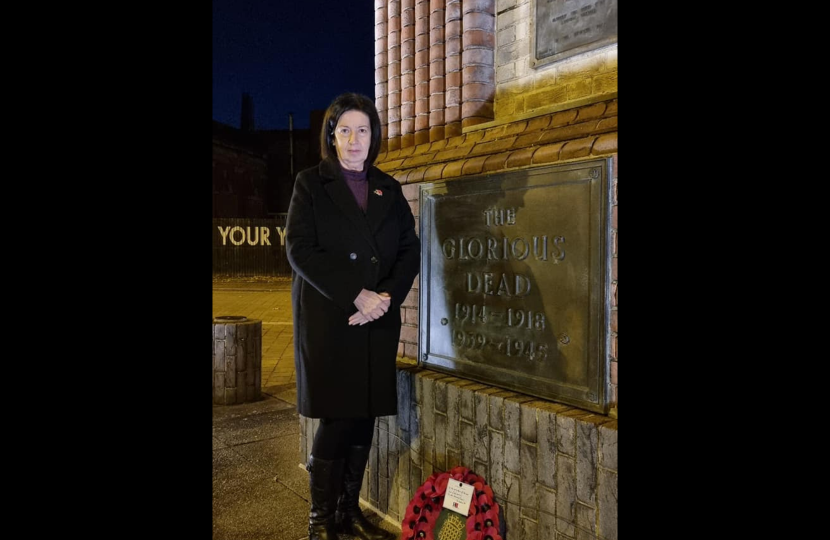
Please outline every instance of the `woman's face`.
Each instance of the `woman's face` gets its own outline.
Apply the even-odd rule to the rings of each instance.
[[[343,113],[340,117],[335,128],[335,144],[339,161],[346,170],[362,171],[366,160],[371,142],[371,127],[368,115],[359,110],[350,110]]]

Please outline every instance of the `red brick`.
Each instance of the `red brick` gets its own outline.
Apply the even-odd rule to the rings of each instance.
[[[430,62],[440,59],[443,60],[445,57],[444,50],[444,46],[442,42],[438,44],[431,44],[429,51],[429,58]]]
[[[461,56],[463,65],[472,65],[476,64],[485,65],[493,65],[494,59],[494,52],[492,49],[482,48],[475,48],[464,50]]]
[[[612,242],[612,255],[617,257],[618,253],[618,232],[615,228],[611,230]]]
[[[418,348],[417,344],[411,344],[407,343],[405,346],[405,357],[410,359],[417,360],[418,358]]]
[[[554,162],[559,160],[560,152],[565,143],[555,143],[539,147],[533,156],[532,161],[533,165],[537,164]]]
[[[447,107],[454,106],[458,107],[461,103],[461,88],[452,88],[454,89],[449,89],[444,93],[445,99],[445,103]]]
[[[484,12],[466,12],[463,16],[463,27],[466,29],[479,29],[491,32],[493,32],[495,28],[495,18],[492,13]]]
[[[414,126],[415,108],[414,102],[410,101],[404,101],[401,106],[401,113],[400,115],[402,120],[409,119],[411,120],[412,126]]]
[[[438,59],[430,62],[429,69],[430,78],[439,77],[443,77],[445,72],[444,59]]]
[[[417,18],[423,18],[428,17],[430,11],[430,7],[429,0],[415,0],[415,12]]]
[[[596,140],[591,151],[591,155],[602,155],[617,152],[617,132],[601,135]],[[614,171],[616,171],[616,167],[614,167]]]
[[[527,166],[531,164],[532,157],[537,148],[533,147],[519,150],[512,152],[506,161],[505,167],[508,168]]]
[[[613,332],[618,332],[617,311],[618,310],[611,310],[610,317],[610,330]]]
[[[416,52],[414,56],[416,68],[423,68],[427,67],[429,64],[429,49],[424,49]],[[427,75],[428,71],[425,71],[423,73]],[[419,71],[416,70],[416,76]]]
[[[413,326],[403,325],[401,328],[401,340],[407,343],[417,343],[418,337],[418,328]]]
[[[618,206],[616,205],[611,207],[611,227],[615,229],[618,229],[617,220]]]
[[[390,92],[388,95],[388,103],[387,110],[395,112],[390,114],[389,121],[394,121],[400,119],[400,92]]]
[[[448,134],[447,137],[457,136],[461,134],[461,126],[460,122],[461,118],[461,110],[459,105],[454,105],[452,106],[448,106],[445,110],[445,125],[448,126],[452,124],[458,124],[458,131],[453,133],[452,135]]]
[[[404,0],[401,6],[401,24],[403,28],[410,25],[414,25],[415,21],[415,17],[414,0]]]
[[[491,13],[495,13],[495,0],[463,0],[463,13],[476,12]]]
[[[414,48],[415,28],[414,23],[410,25],[403,25],[401,28],[401,43],[402,47],[405,43],[411,43],[412,47],[410,54],[414,54]],[[402,57],[404,54],[402,48]]]
[[[374,51],[375,55],[382,55],[384,59],[386,58],[387,48],[387,39],[384,35],[384,37],[380,38],[375,41],[374,47]]]
[[[401,86],[401,81],[399,76],[390,76],[388,83],[388,93],[400,92]]]
[[[447,58],[454,56],[460,56],[462,51],[461,27],[459,22],[453,22],[446,27],[445,42],[445,50]]]
[[[611,307],[617,307],[617,288],[618,284],[616,283],[612,283],[611,286],[611,304],[610,302]]]
[[[416,57],[416,65],[424,65],[428,63],[429,36],[428,32],[419,30],[416,25],[415,45]],[[422,61],[417,60],[420,53]]]
[[[414,308],[409,308],[411,309],[407,309],[406,316],[404,322],[408,324],[413,324],[417,325],[419,322],[419,310]]]
[[[434,30],[443,28],[445,18],[443,9],[439,9],[431,8],[432,10],[429,20],[430,28],[433,32]],[[443,6],[443,3],[440,4]]]
[[[616,361],[612,361],[611,363],[610,361],[610,382],[615,385],[618,384],[617,377],[617,363]]]
[[[445,20],[448,21],[459,19],[462,17],[461,7],[462,3],[460,0],[455,1],[447,0],[445,8]]]
[[[492,120],[494,116],[493,102],[489,101],[464,101],[461,106],[462,110],[462,118],[478,117],[485,118]]]
[[[420,188],[415,185],[402,185],[402,191],[404,196],[407,201],[411,201],[413,200],[417,201],[419,197]]]
[[[495,94],[495,85],[491,83],[465,83],[462,92],[464,102],[465,101],[493,101]]]
[[[462,175],[478,174],[482,172],[483,166],[488,156],[482,156],[468,159],[462,167]]]
[[[444,103],[444,93],[432,93],[429,99],[430,121],[430,125],[437,125],[433,120],[433,113],[438,112],[443,113]],[[443,124],[443,114],[441,114],[441,118],[439,123]]]
[[[465,65],[462,70],[462,84],[465,86],[472,83],[494,84],[494,69],[492,66],[478,65],[473,65],[469,66]]]
[[[408,77],[404,75],[402,76],[403,86],[402,84],[401,98],[402,104],[410,103],[414,104],[415,98],[414,76],[412,77]]]
[[[449,71],[446,75],[446,88],[460,88],[462,83],[462,71]]]
[[[415,119],[415,125],[416,133],[424,130],[428,130],[429,126],[429,119],[428,114],[418,114]],[[418,100],[416,103],[416,111],[419,109],[425,110],[428,106],[427,100]],[[420,144],[417,141],[417,136],[416,139],[416,144]],[[423,105],[420,108],[419,105]]]
[[[495,36],[494,32],[485,30],[468,30],[466,25],[464,25],[464,30],[462,34],[462,50],[466,50],[475,47],[481,47],[493,50],[495,46]]]
[[[592,136],[572,141],[566,142],[560,154],[560,159],[565,160],[588,156],[591,152],[591,149],[596,138]]]
[[[411,307],[418,308],[419,304],[419,295],[418,290],[412,289],[407,295],[403,302],[402,301],[402,306],[409,308]]]
[[[617,269],[618,263],[617,264],[618,259],[616,256],[612,257],[611,266],[611,280],[616,281],[618,280],[618,273]]]
[[[403,342],[399,342],[398,345],[397,356],[400,357],[404,357],[404,344]]]

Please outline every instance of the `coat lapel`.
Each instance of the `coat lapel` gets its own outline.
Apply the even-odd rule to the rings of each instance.
[[[323,160],[320,165],[319,170],[321,176],[329,180],[324,185],[324,187],[331,198],[343,213],[355,226],[362,236],[366,238],[373,247],[375,244],[373,236],[366,218],[355,200],[354,196],[343,178],[338,165],[333,163],[328,160]]]
[[[391,207],[394,199],[394,192],[389,184],[389,180],[378,173],[378,170],[371,167],[367,175],[369,184],[368,203],[366,218],[372,233],[377,231]]]

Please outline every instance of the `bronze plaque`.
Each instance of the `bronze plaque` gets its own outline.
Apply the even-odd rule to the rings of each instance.
[[[617,0],[533,0],[534,11],[532,16],[534,43],[532,65],[536,67],[608,45],[617,41]]]
[[[422,186],[420,214],[422,261],[420,276],[420,355],[426,367],[594,411],[607,413],[608,298],[610,261],[608,223],[610,158],[460,179]]]

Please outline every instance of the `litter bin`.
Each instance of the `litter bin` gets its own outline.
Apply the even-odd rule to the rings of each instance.
[[[213,405],[232,405],[261,400],[261,347],[262,325],[261,321],[241,316],[221,316],[213,318]]]

